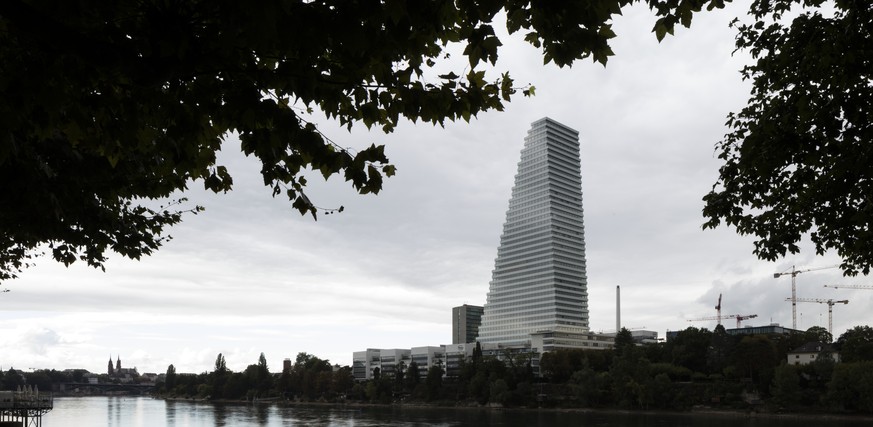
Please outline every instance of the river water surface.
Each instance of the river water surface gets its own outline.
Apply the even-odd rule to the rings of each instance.
[[[204,403],[200,402],[168,401],[143,397],[84,397],[80,398],[55,398],[54,409],[43,418],[43,427],[203,427],[226,426],[240,427],[259,426],[263,427],[286,426],[346,426],[365,427],[382,426],[399,427],[428,426],[458,427],[489,426],[514,427],[650,427],[811,427],[858,427],[871,425],[870,420],[826,420],[801,417],[787,418],[770,418],[727,415],[614,413],[608,412],[562,412],[552,411],[390,407],[345,408],[326,406],[290,406]]]

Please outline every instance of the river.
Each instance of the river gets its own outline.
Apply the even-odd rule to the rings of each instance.
[[[559,427],[563,426],[586,427],[792,427],[858,427],[871,425],[869,420],[848,420],[816,419],[812,421],[807,417],[771,418],[730,415],[625,413],[601,412],[563,412],[555,411],[390,407],[347,408],[327,406],[293,406],[226,404],[180,401],[167,401],[143,397],[83,397],[79,398],[55,398],[54,409],[43,418],[43,427],[216,427],[220,426],[245,427],[251,426],[266,427],[282,426],[369,427],[380,426],[403,427],[426,426],[459,427],[488,426],[513,427]]]

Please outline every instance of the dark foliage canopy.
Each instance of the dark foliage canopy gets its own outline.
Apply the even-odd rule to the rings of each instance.
[[[586,57],[605,64],[610,54],[611,18],[633,2],[648,4],[657,16],[654,30],[660,39],[677,24],[690,25],[693,12],[722,6],[722,0],[575,0],[540,2],[514,0],[409,2],[404,0],[273,0],[254,3],[225,0],[118,0],[9,0],[0,2],[0,180],[0,280],[15,277],[46,246],[55,260],[68,265],[79,260],[102,269],[108,250],[136,260],[155,251],[166,238],[165,229],[180,221],[184,213],[200,211],[173,198],[196,181],[212,192],[230,191],[233,179],[215,157],[228,133],[238,133],[243,153],[261,160],[263,182],[304,214],[318,211],[304,191],[307,182],[300,172],[312,169],[327,177],[340,175],[360,193],[377,193],[395,170],[379,145],[352,152],[330,141],[299,113],[317,110],[349,127],[358,122],[390,132],[401,119],[439,124],[502,108],[519,90],[529,95],[534,87],[517,87],[508,73],[492,75],[484,70],[496,63],[501,44],[492,25],[500,12],[510,33],[521,32],[529,43],[542,49],[545,61],[564,66]],[[440,74],[436,70],[452,44],[461,44],[466,61],[465,72]]]
[[[729,132],[716,149],[724,163],[718,181],[705,199],[704,216],[708,218],[704,227],[716,227],[723,221],[745,235],[756,237],[754,252],[761,259],[772,260],[800,250],[798,243],[808,233],[818,254],[834,249],[843,259],[841,267],[846,275],[867,274],[873,265],[873,86],[873,3],[865,0],[755,0],[750,9],[751,22],[735,21],[734,25],[738,30],[737,49],[751,53],[754,61],[742,70],[743,76],[754,84],[747,107],[727,117]]]
[[[836,342],[837,347],[840,352],[841,360],[848,362],[873,361],[873,328],[865,325],[863,326],[857,326],[848,330],[840,336]]]

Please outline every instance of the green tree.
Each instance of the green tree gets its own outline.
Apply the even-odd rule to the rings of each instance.
[[[170,364],[167,369],[165,376],[165,386],[167,391],[170,392],[175,388],[176,384],[176,371],[174,365]]]
[[[676,388],[672,383],[669,377],[666,373],[659,373],[654,376],[651,383],[652,391],[652,402],[655,407],[659,409],[668,409],[675,393]]]
[[[712,333],[711,338],[710,345],[707,351],[706,359],[708,372],[715,374],[721,374],[728,365],[732,351],[736,342],[736,338],[727,334],[725,328],[719,324]]]
[[[798,244],[807,232],[818,254],[834,249],[843,259],[841,266],[845,274],[869,273],[873,260],[873,243],[868,226],[873,220],[870,195],[873,191],[873,153],[868,148],[873,136],[871,122],[873,89],[869,82],[873,79],[871,40],[873,9],[868,1],[784,0],[754,0],[750,8],[750,19],[736,20],[732,25],[739,31],[735,47],[752,55],[753,62],[742,70],[743,77],[752,81],[752,94],[745,108],[728,116],[729,132],[716,148],[723,163],[717,183],[704,198],[705,228],[713,228],[724,222],[742,234],[755,236],[754,253],[761,259],[772,260],[800,250]]]
[[[805,342],[811,342],[830,343],[833,341],[833,337],[831,333],[825,328],[818,326],[812,326],[805,331],[804,336]]]
[[[839,349],[841,362],[873,361],[873,328],[866,326],[857,326],[848,330],[839,337],[836,343],[837,348]]]
[[[634,406],[644,410],[652,401],[652,379],[650,373],[650,364],[648,360],[641,357],[642,353],[637,351],[634,346],[627,346],[621,355],[616,356],[609,371],[612,384],[613,401],[620,406],[625,407]]]
[[[290,393],[294,395],[301,395],[306,398],[312,400],[331,392],[333,379],[331,375],[327,375],[332,373],[332,367],[329,362],[312,355],[305,352],[300,352],[297,355],[293,366],[289,375],[288,383],[282,391]]]
[[[705,328],[701,329],[694,327],[689,327],[682,331],[679,331],[676,337],[667,342],[665,349],[665,353],[669,355],[671,364],[687,368],[695,372],[699,372],[703,373],[707,372],[707,356],[712,340],[712,332]]]
[[[509,33],[523,33],[526,41],[543,51],[544,60],[564,67],[586,57],[604,65],[611,54],[611,19],[637,0],[535,2],[531,1],[460,2],[448,0],[409,2],[398,0],[351,2],[289,0],[260,2],[257,6],[230,0],[159,1],[10,0],[0,2],[0,128],[0,179],[10,190],[0,194],[0,280],[16,276],[45,243],[54,259],[67,265],[79,261],[102,268],[109,250],[135,260],[155,252],[167,238],[166,229],[201,207],[182,205],[183,199],[169,199],[196,182],[215,193],[231,190],[233,181],[226,168],[216,163],[216,153],[231,131],[239,136],[242,152],[261,161],[261,176],[275,196],[284,195],[299,212],[315,214],[318,209],[306,193],[305,171],[344,178],[359,193],[379,193],[384,178],[396,172],[379,145],[351,152],[324,136],[307,118],[314,109],[348,127],[359,124],[391,132],[401,119],[439,124],[472,118],[482,111],[501,110],[520,91],[529,96],[534,88],[516,85],[508,73],[494,75],[502,43],[495,31],[498,15]],[[655,32],[660,40],[678,24],[689,26],[694,11],[723,6],[724,0],[638,0],[650,5],[656,17]],[[446,59],[459,45],[464,48],[457,64]]]
[[[247,392],[250,388],[250,382],[246,374],[242,372],[232,373],[225,382],[222,394],[225,398],[232,399],[240,399],[245,397]]]
[[[264,354],[263,352],[259,354],[258,365],[258,369],[259,375],[263,378],[269,376],[269,371],[267,362]]]
[[[273,387],[272,380],[264,353],[262,352],[259,356],[256,372],[256,380],[255,384],[259,392],[263,393],[269,390]]]
[[[581,407],[589,407],[596,399],[597,388],[596,387],[596,373],[592,369],[585,367],[573,373],[569,380],[567,382],[569,388],[577,398]]]
[[[355,385],[355,379],[351,368],[347,366],[344,366],[332,372],[332,381],[331,386],[334,393],[338,395],[347,395],[351,393]]]
[[[474,366],[474,368],[479,368],[483,360],[483,354],[480,341],[476,341],[476,343],[472,353],[472,363]]]
[[[226,361],[222,353],[219,353],[217,357],[215,362],[214,371],[212,371],[219,374],[223,374],[229,371],[226,365]]]
[[[743,378],[749,378],[762,392],[767,392],[772,379],[773,371],[774,367],[778,365],[779,361],[775,345],[766,336],[758,335],[744,336],[736,346],[733,355],[733,364],[737,369]]]
[[[225,359],[222,353],[219,353],[215,362],[214,371],[210,375],[210,385],[211,387],[210,394],[212,398],[219,399],[223,398],[224,386],[227,380],[229,372],[228,368],[227,368]]]
[[[801,398],[801,393],[800,376],[796,367],[792,365],[783,364],[775,368],[774,375],[773,384],[771,388],[771,393],[775,402],[785,407],[792,408],[800,404]]]
[[[441,396],[442,382],[444,371],[442,367],[438,364],[433,364],[428,370],[425,382],[427,389],[427,400],[431,401],[439,399]]]
[[[16,390],[17,388],[25,385],[24,377],[19,374],[19,372],[10,367],[10,369],[3,375],[2,380],[2,390]]]
[[[419,365],[415,361],[411,361],[407,370],[407,373],[405,377],[405,387],[408,392],[413,392],[421,381],[421,375],[419,369]]]
[[[511,393],[508,384],[502,379],[498,379],[491,384],[489,390],[490,402],[497,403],[502,404],[500,405],[506,404],[510,397]]]
[[[866,361],[853,363],[841,363],[835,365],[832,378],[828,385],[828,390],[825,399],[834,409],[860,411],[873,414],[873,362]]]
[[[468,396],[476,401],[480,404],[483,405],[487,403],[489,399],[489,382],[487,373],[484,371],[478,371],[473,375],[468,384]]]
[[[394,377],[394,388],[401,393],[404,389],[405,379],[407,368],[405,362],[401,361],[395,366]]]
[[[620,356],[627,351],[633,351],[635,345],[632,333],[626,328],[622,327],[617,333],[615,337],[614,349],[616,356]]]
[[[36,386],[40,389],[38,390],[47,391],[51,391],[52,389],[53,380],[50,374],[50,371],[42,369],[43,370],[36,370],[32,372],[23,374],[27,385]]]
[[[584,350],[574,349],[558,349],[558,350],[547,352],[541,356],[540,365],[540,373],[551,382],[556,383],[565,383],[575,372],[588,366],[588,359]]]

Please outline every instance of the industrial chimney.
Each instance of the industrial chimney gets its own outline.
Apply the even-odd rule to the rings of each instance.
[[[620,308],[620,287],[618,284],[616,287],[616,334],[620,333],[621,328],[620,313],[621,313]]]

